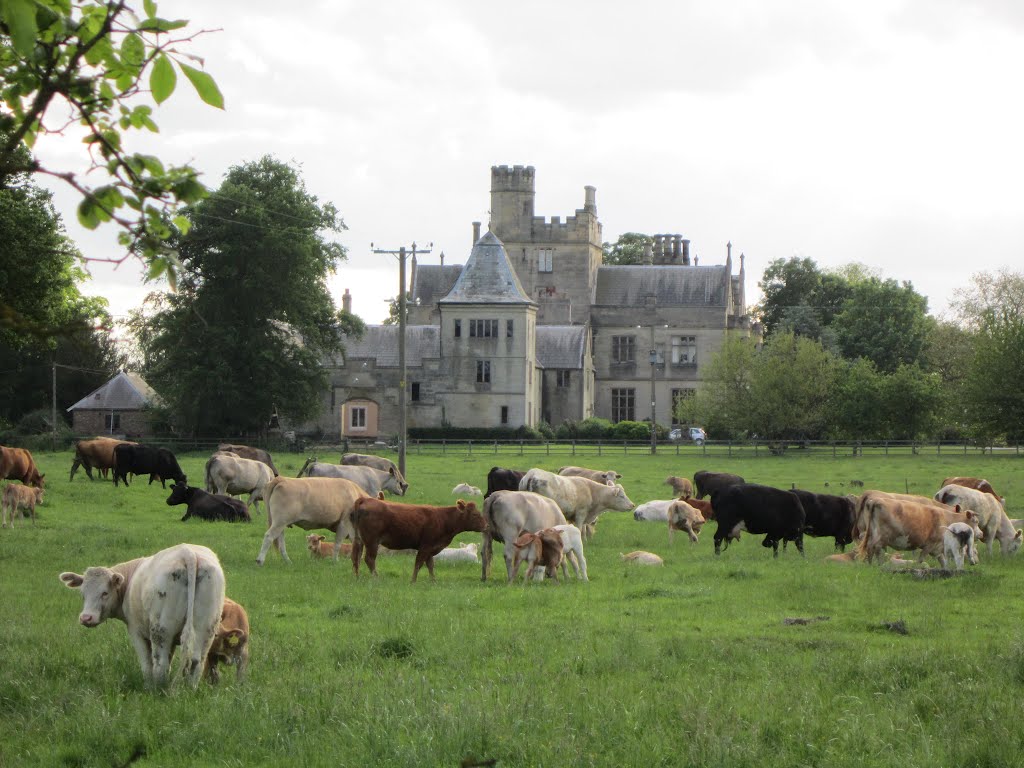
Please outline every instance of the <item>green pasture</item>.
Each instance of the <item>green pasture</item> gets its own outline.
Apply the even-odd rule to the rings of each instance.
[[[47,476],[47,497],[36,524],[0,530],[0,766],[626,766],[1018,766],[1024,749],[1020,712],[1024,694],[1024,559],[987,558],[958,578],[922,579],[873,566],[824,563],[832,540],[808,540],[806,559],[791,549],[777,560],[750,535],[715,558],[710,523],[695,546],[679,535],[670,547],[664,524],[636,523],[628,513],[605,513],[587,550],[591,583],[505,585],[499,544],[492,579],[482,584],[479,564],[437,564],[437,580],[410,584],[412,560],[400,556],[379,558],[379,578],[353,578],[350,563],[309,560],[302,530],[287,532],[290,567],[272,550],[263,569],[254,564],[266,524],[261,513],[251,525],[178,521],[185,508],[165,506],[167,492],[139,477],[126,489],[79,475],[69,484],[70,453],[39,454],[36,459]],[[208,545],[221,556],[230,595],[247,607],[254,631],[249,679],[239,686],[228,670],[219,687],[147,692],[123,625],[113,621],[91,630],[79,626],[80,597],[57,581],[58,572],[121,562],[184,541]],[[664,477],[707,469],[736,472],[755,482],[845,493],[853,479],[867,488],[932,493],[947,474],[986,476],[1007,498],[1010,517],[1024,517],[1024,462],[1015,455],[875,455],[841,458],[790,451],[783,457],[708,458],[697,454],[526,456],[450,451],[409,456],[410,502],[450,503],[452,487],[462,481],[483,487],[490,466],[557,468],[570,463],[619,471],[634,503],[668,497]],[[655,551],[666,560],[663,569],[624,565],[618,554],[637,549]],[[306,455],[275,455],[282,473],[295,475]],[[206,456],[181,456],[184,471],[198,482]],[[817,619],[807,624],[786,624],[786,618]],[[905,635],[885,627],[901,620]],[[479,541],[479,534],[464,534],[457,541]]]

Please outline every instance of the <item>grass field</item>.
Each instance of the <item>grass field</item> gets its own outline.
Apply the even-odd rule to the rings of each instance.
[[[263,569],[254,563],[266,524],[262,513],[249,525],[178,521],[185,508],[165,506],[167,492],[138,479],[127,489],[79,476],[69,484],[70,453],[36,454],[49,486],[37,525],[0,530],[3,620],[0,624],[0,766],[453,766],[483,763],[504,766],[769,766],[1018,766],[1024,745],[1019,706],[1024,694],[1024,559],[988,558],[959,578],[923,580],[861,564],[845,566],[823,563],[832,541],[809,539],[804,560],[792,548],[777,560],[750,535],[715,558],[710,524],[694,546],[679,535],[671,548],[663,524],[636,523],[628,513],[605,513],[587,550],[591,583],[505,585],[501,577],[482,584],[478,564],[437,564],[437,581],[410,584],[411,558],[380,558],[380,577],[353,579],[350,563],[313,562],[304,555],[304,531],[289,530],[290,567],[272,550]],[[230,595],[247,607],[254,630],[249,680],[238,686],[229,670],[218,687],[147,692],[123,624],[112,620],[91,631],[78,625],[81,597],[58,583],[58,572],[121,562],[184,541],[208,545],[221,556]],[[947,474],[984,475],[1007,497],[1010,517],[1024,517],[1024,464],[1017,456],[802,457],[791,452],[783,457],[708,461],[675,455],[575,457],[578,464],[618,470],[634,503],[666,497],[665,476],[709,469],[736,472],[761,483],[846,493],[851,478],[885,490],[932,493]],[[450,489],[462,480],[483,487],[490,466],[558,468],[567,458],[448,455],[410,456],[410,502],[450,503]],[[617,555],[638,548],[663,555],[664,568],[626,567]],[[186,454],[180,463],[191,478],[200,479],[206,456]],[[295,475],[305,456],[274,456],[283,474]],[[805,625],[784,624],[791,617],[828,619]],[[899,619],[908,631],[901,635],[883,626]]]

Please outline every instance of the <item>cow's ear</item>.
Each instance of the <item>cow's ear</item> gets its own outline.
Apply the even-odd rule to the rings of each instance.
[[[72,572],[63,572],[59,575],[59,579],[69,588],[80,588],[84,581],[83,576]]]
[[[111,584],[113,588],[118,589],[124,584],[125,580],[125,576],[118,572],[113,572],[111,579]]]
[[[385,496],[383,491],[379,491],[376,498],[379,500],[384,500]]]
[[[458,499],[456,505],[459,510],[465,510],[466,506],[464,500],[460,499]]]
[[[394,467],[389,467],[389,474],[393,477],[394,477],[396,473]]]
[[[622,476],[621,474],[617,473],[616,474],[616,479],[620,479]]]
[[[1024,531],[1020,530],[1017,530],[1014,538],[1019,540],[1020,539],[1024,538]]]

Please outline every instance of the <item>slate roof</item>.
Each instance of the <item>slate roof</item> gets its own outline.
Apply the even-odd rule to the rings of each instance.
[[[348,339],[344,341],[346,362],[350,368],[352,360],[361,359],[373,359],[378,367],[397,367],[399,363],[399,325],[370,325],[361,339],[356,340]],[[440,358],[440,327],[432,325],[407,325],[406,330],[406,363],[408,367],[418,367],[423,365],[423,358]]]
[[[67,411],[81,410],[139,410],[152,403],[158,403],[160,399],[156,392],[136,373],[120,372],[113,378],[78,402],[67,408]]]
[[[430,306],[448,294],[463,271],[463,264],[427,265],[418,264],[414,282],[411,288],[412,301],[419,300],[420,306]]]
[[[492,232],[487,232],[477,241],[461,274],[449,293],[438,302],[443,304],[464,303],[512,304],[534,304],[525,292],[509,261],[502,242]]]
[[[583,326],[536,326],[536,357],[539,364],[546,369],[582,369],[587,329]]]
[[[727,302],[726,287],[728,283],[727,266],[639,265],[610,265],[599,267],[595,292],[595,306],[644,307],[646,295],[655,295],[658,307],[683,306],[725,306]]]

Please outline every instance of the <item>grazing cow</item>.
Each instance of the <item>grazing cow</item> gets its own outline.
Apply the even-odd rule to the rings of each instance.
[[[620,553],[620,557],[624,562],[645,565],[664,565],[663,559],[659,556],[650,552],[638,550],[625,554]]]
[[[997,497],[986,492],[955,484],[943,486],[934,496],[936,501],[952,506],[958,506],[964,510],[971,510],[977,514],[979,527],[983,533],[989,556],[993,554],[994,541],[999,540],[1001,552],[1005,555],[1014,554],[1020,549],[1024,533],[1015,529]]]
[[[493,493],[500,490],[514,491],[518,491],[520,483],[526,472],[522,471],[496,467],[492,467],[487,476],[487,488],[484,497],[486,499]]]
[[[874,491],[867,491],[861,495],[857,505],[857,525],[862,534],[857,549],[858,558],[871,562],[887,547],[905,551],[920,550],[923,557],[929,555],[936,556],[945,567],[943,533],[948,526],[956,522],[964,522],[974,528],[976,539],[981,533],[978,524],[978,516],[972,511],[962,511],[958,508],[943,508],[934,503],[929,505],[894,497]]]
[[[313,559],[323,559],[330,558],[334,559],[335,555],[334,548],[334,543],[326,541],[326,537],[321,534],[311,533],[306,536],[307,547]],[[348,557],[351,553],[351,544],[344,541],[339,551],[343,555]]]
[[[536,493],[505,490],[499,490],[484,499],[483,513],[488,525],[483,534],[482,553],[482,580],[486,581],[489,575],[494,540],[505,543],[504,554],[508,581],[512,580],[514,551],[513,544],[520,534],[566,524],[566,518],[554,500]]]
[[[32,455],[27,449],[0,446],[0,480],[18,480],[27,485],[42,489],[45,484],[44,475],[39,473]]]
[[[223,495],[236,495],[248,493],[247,506],[254,506],[258,510],[260,498],[265,500],[266,487],[274,476],[269,466],[263,462],[244,458],[226,453],[215,453],[208,460],[205,467],[205,484],[207,492]]]
[[[583,477],[605,485],[614,486],[617,480],[623,476],[613,470],[601,471],[575,466],[567,466],[559,469],[557,474],[562,476],[571,477]]]
[[[621,485],[608,486],[582,477],[562,476],[540,469],[535,468],[528,471],[521,481],[519,490],[539,493],[554,499],[565,515],[567,522],[573,522],[589,539],[593,534],[593,526],[600,514],[605,510],[630,511],[634,506]]]
[[[530,581],[535,569],[543,567],[546,575],[553,578],[558,583],[557,569],[562,560],[563,550],[561,534],[552,528],[547,528],[534,533],[524,532],[513,542],[514,556],[512,578],[510,582],[515,579],[522,564],[526,563],[526,570],[524,574],[524,581]]]
[[[137,654],[146,685],[166,685],[175,645],[180,643],[184,657],[182,671],[193,687],[197,687],[222,614],[225,588],[224,575],[216,554],[206,547],[192,544],[179,544],[151,555],[108,567],[91,567],[82,575],[70,572],[62,572],[58,578],[68,587],[80,590],[84,606],[78,620],[85,627],[96,627],[108,618],[119,619],[126,624],[130,640]]]
[[[189,486],[183,483],[175,483],[172,487],[170,496],[166,500],[167,505],[172,506],[186,504],[187,508],[185,514],[180,520],[183,522],[194,516],[209,521],[243,522],[251,522],[251,518],[246,504],[229,496],[211,494],[201,489]]]
[[[214,639],[206,657],[205,676],[213,685],[219,682],[219,664],[232,665],[236,671],[236,681],[243,681],[249,659],[250,626],[246,611],[242,606],[229,598],[225,597],[220,620]]]
[[[366,496],[360,487],[351,481],[341,478],[289,478],[278,476],[267,483],[264,492],[264,499],[268,517],[268,526],[256,563],[262,566],[271,544],[275,544],[285,562],[291,562],[286,552],[284,532],[287,527],[296,526],[305,530],[327,529],[335,533],[334,560],[346,535],[354,539],[351,516],[356,501]]]
[[[700,531],[705,522],[703,515],[688,503],[682,500],[674,500],[669,507],[667,516],[669,540],[672,544],[674,530],[685,531],[692,543],[697,543]]]
[[[115,463],[113,475],[115,488],[120,480],[127,486],[129,484],[128,475],[149,475],[149,484],[153,483],[154,479],[159,479],[163,488],[166,488],[166,480],[171,479],[179,483],[186,483],[187,479],[180,467],[175,456],[169,449],[138,444],[122,443],[114,447]]]
[[[434,557],[435,563],[440,561],[455,562],[470,562],[475,563],[479,562],[478,547],[477,543],[468,543],[458,547],[447,547],[439,552]]]
[[[944,558],[947,565],[952,558],[956,571],[962,571],[965,553],[969,564],[978,565],[978,556],[975,543],[974,529],[966,523],[955,522],[949,525],[943,533]]]
[[[806,515],[799,498],[791,492],[761,485],[743,483],[724,486],[716,491],[711,498],[718,524],[714,538],[716,555],[720,554],[723,540],[727,549],[730,539],[740,530],[766,535],[761,545],[773,548],[774,557],[778,557],[779,540],[793,541],[803,556],[803,532]]]
[[[457,501],[455,506],[441,507],[396,503],[374,498],[365,497],[357,500],[351,518],[356,534],[353,538],[352,560],[355,576],[359,574],[359,559],[365,547],[365,561],[371,573],[376,575],[376,558],[380,544],[392,549],[417,549],[411,582],[416,582],[418,572],[423,565],[427,566],[431,580],[434,580],[433,558],[450,543],[455,536],[466,531],[482,532],[486,527],[486,523],[473,502]]]
[[[30,510],[33,527],[35,525],[36,515],[35,508],[37,503],[41,503],[45,492],[42,488],[13,484],[9,484],[3,489],[0,501],[0,520],[3,528],[7,528],[7,519],[9,514],[11,528],[14,529],[14,521],[18,514],[20,509]]]
[[[270,453],[266,450],[243,445],[223,443],[218,445],[218,452],[229,452],[241,458],[260,462],[266,465],[272,470],[273,476],[278,477],[279,473],[274,464]]]
[[[845,547],[853,541],[853,531],[855,520],[855,501],[851,497],[826,494],[819,494],[795,488],[792,492],[799,498],[806,514],[804,534],[814,537],[832,536],[835,542],[835,549],[841,552],[845,551]]]
[[[387,472],[394,470],[404,483],[405,480],[396,464],[390,460],[380,456],[355,453],[345,453],[342,457],[340,464],[352,466],[365,466],[372,467]]]
[[[460,483],[452,489],[452,495],[461,495],[482,496],[483,493],[480,488],[464,483]]]
[[[714,472],[701,470],[694,473],[694,478],[695,498],[702,499],[706,496],[713,496],[715,492],[725,487],[737,484],[745,484],[745,479],[735,474]]]
[[[674,476],[670,476],[666,478],[665,483],[671,486],[676,497],[680,497],[687,499],[694,495],[694,490],[692,482],[689,478]]]
[[[108,476],[108,472],[114,468],[114,448],[119,444],[137,444],[132,442],[101,436],[91,439],[75,442],[75,455],[70,472],[69,481],[73,481],[74,476],[79,466],[83,466],[90,482],[93,478],[92,469],[96,469],[105,480]]]
[[[954,477],[948,477],[943,480],[941,487],[952,485],[957,485],[976,490],[993,496],[1002,503],[1005,503],[1005,499],[996,492],[990,482],[985,479],[973,477],[956,476]]]
[[[363,489],[367,495],[376,496],[383,491],[403,497],[407,491],[408,485],[396,470],[383,471],[369,466],[351,465],[337,465],[317,462],[312,459],[307,461],[303,468],[299,473],[300,478],[305,470],[308,477],[337,477],[347,479],[355,483]]]

